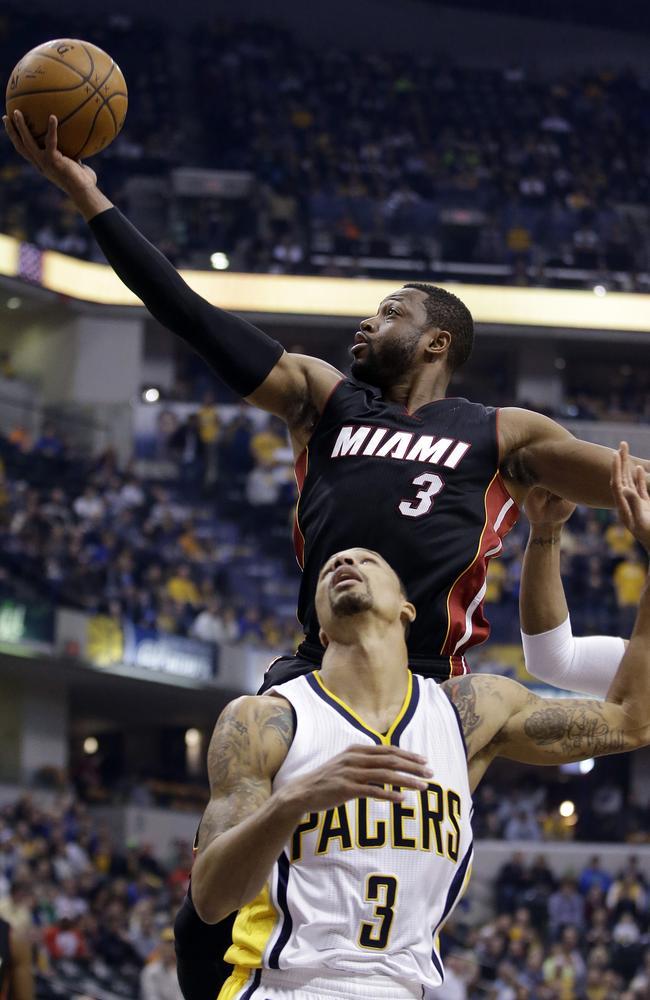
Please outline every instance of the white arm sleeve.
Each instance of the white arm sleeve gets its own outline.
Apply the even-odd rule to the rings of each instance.
[[[605,698],[625,651],[625,641],[619,637],[603,636],[573,637],[570,616],[562,624],[551,630],[534,635],[521,634],[526,667],[533,676],[555,687],[600,698]]]

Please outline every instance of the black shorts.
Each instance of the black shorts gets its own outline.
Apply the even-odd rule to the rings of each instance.
[[[273,660],[267,669],[258,694],[262,694],[270,688],[320,668],[322,655],[317,648],[309,647],[305,642],[294,655],[284,655]],[[441,683],[451,677],[469,673],[469,668],[462,657],[442,657],[433,659],[421,659],[413,658],[410,667],[413,673],[432,678]]]

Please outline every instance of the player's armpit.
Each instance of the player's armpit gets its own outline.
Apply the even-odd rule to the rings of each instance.
[[[296,445],[301,448],[306,445],[333,389],[343,377],[342,373],[323,360],[309,356],[285,352],[260,386],[247,398],[250,403],[280,416],[287,424]]]
[[[215,726],[208,751],[208,768],[211,796],[200,825],[196,847],[200,854],[214,839],[254,813],[270,797],[272,779],[282,763],[291,745],[295,729],[293,710],[285,699],[271,696],[261,697],[241,697],[227,705]]]

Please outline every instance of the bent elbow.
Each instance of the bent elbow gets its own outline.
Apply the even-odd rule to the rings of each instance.
[[[193,884],[192,889],[192,901],[196,912],[201,921],[208,925],[218,924],[233,912],[237,907],[232,907],[224,906],[223,899],[215,898],[215,894],[203,892]]]

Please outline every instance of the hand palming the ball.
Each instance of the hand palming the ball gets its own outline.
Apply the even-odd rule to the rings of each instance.
[[[15,111],[12,118],[3,115],[3,122],[8,135],[17,152],[47,178],[66,193],[72,195],[78,193],[81,189],[96,187],[97,177],[94,171],[88,166],[63,155],[59,150],[57,144],[57,119],[50,115],[44,148],[40,147],[32,135],[20,111]]]

